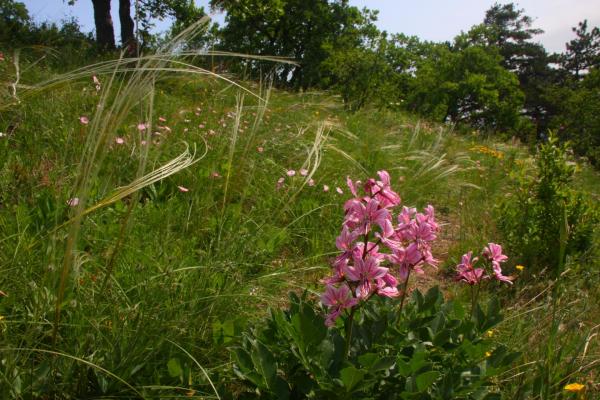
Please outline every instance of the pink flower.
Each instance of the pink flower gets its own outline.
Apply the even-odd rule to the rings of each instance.
[[[116,145],[117,144],[121,145],[125,143],[125,140],[123,138],[119,137],[115,138]]]
[[[404,280],[408,277],[410,272],[414,271],[418,273],[423,273],[421,266],[423,259],[423,257],[416,243],[411,243],[406,247],[402,247],[394,248],[392,255],[388,257],[390,262],[399,266],[399,271],[400,279]]]
[[[189,189],[183,186],[177,186],[180,192],[184,192],[184,193],[189,191]]]
[[[79,119],[80,123],[84,125],[88,125],[89,121],[88,117],[84,116],[80,116]]]
[[[142,140],[141,143],[142,147],[143,146],[147,145],[147,141],[146,140]]]
[[[343,194],[343,190],[339,187],[336,187],[336,192],[341,195]]]
[[[346,284],[343,284],[338,288],[331,285],[327,285],[325,293],[321,297],[322,304],[328,307],[329,311],[326,319],[325,324],[330,327],[334,325],[336,320],[341,314],[346,309],[352,308],[358,303],[358,299],[352,297],[351,291]]]
[[[145,131],[147,128],[146,124],[142,123],[140,123],[137,125],[137,129],[140,131]]]
[[[323,190],[324,192],[328,192],[329,190],[329,186],[327,185],[323,185]]]
[[[344,223],[352,229],[358,229],[363,234],[365,234],[371,230],[373,224],[379,225],[382,231],[384,237],[388,237],[394,234],[394,230],[392,225],[390,212],[384,208],[380,208],[380,203],[375,199],[373,198],[368,200],[366,205],[359,201],[351,202],[351,209],[347,211],[346,219]]]
[[[358,282],[356,289],[356,297],[360,299],[366,299],[377,288],[374,285],[374,280],[383,278],[388,272],[388,268],[380,267],[378,259],[369,254],[363,259],[362,257],[354,258],[354,266],[349,266],[344,269],[345,275],[349,281]]]
[[[299,170],[300,174],[300,175],[305,176],[309,175],[308,174],[308,170],[303,168]]]
[[[390,177],[387,171],[379,171],[376,173],[380,176],[380,180],[369,179],[365,185],[365,188],[368,194],[378,200],[384,208],[394,207],[400,204],[401,199],[399,195],[390,188]]]
[[[213,171],[211,175],[211,177],[216,178],[220,178],[221,176],[218,172],[214,171]]]
[[[281,189],[283,186],[285,179],[284,177],[280,177],[277,182],[276,187],[277,189]]]
[[[205,125],[204,124],[200,124],[199,123],[198,128],[203,129],[205,128]]]
[[[483,249],[483,254],[486,258],[492,262],[493,273],[495,278],[499,281],[507,283],[512,284],[512,278],[503,275],[500,263],[505,262],[508,258],[506,255],[502,254],[502,246],[494,243],[488,243],[488,246]]]
[[[96,75],[93,75],[92,78],[95,85],[96,91],[100,91],[101,89],[101,84],[99,80]]]
[[[258,146],[260,147],[257,147],[257,152],[262,153],[264,152],[264,148],[262,146]]]
[[[308,180],[308,186],[313,187],[315,184],[314,178],[313,180],[312,178]]]
[[[287,176],[292,177],[296,175],[296,171],[294,170],[289,170],[286,172]]]
[[[79,205],[79,198],[75,197],[73,198],[72,198],[67,201],[67,205],[71,207],[77,207],[75,206]]]
[[[505,262],[508,258],[506,255],[502,254],[502,246],[494,243],[488,243],[488,246],[484,248],[483,255],[491,261],[498,262],[496,263]]]
[[[159,116],[158,120],[161,122],[163,122],[163,123],[167,121],[164,117],[160,116]]]
[[[500,264],[498,262],[494,261],[492,263],[493,273],[495,278],[500,281],[503,282],[507,283],[512,284],[512,278],[511,278],[507,276],[503,275]]]
[[[465,282],[470,285],[480,284],[480,281],[489,277],[485,274],[483,268],[474,268],[474,264],[479,259],[476,257],[472,259],[472,253],[470,250],[468,253],[463,255],[462,258],[461,264],[457,265],[457,273],[456,280]]]

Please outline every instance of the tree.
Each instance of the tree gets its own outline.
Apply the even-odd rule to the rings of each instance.
[[[323,62],[329,57],[331,49],[350,49],[361,45],[367,31],[375,29],[373,23],[376,18],[376,13],[365,10],[361,11],[355,7],[349,6],[347,0],[257,0],[252,2],[218,1],[212,3],[227,11],[226,20],[227,24],[221,31],[221,49],[255,55],[286,57],[297,61],[299,65],[281,64],[274,66],[275,82],[280,85],[285,85],[297,88],[307,88],[313,86],[320,86],[331,78],[323,67]],[[263,63],[245,60],[237,67],[245,69],[253,75],[266,68],[273,68]]]
[[[589,33],[587,19],[582,22],[579,22],[578,26],[571,29],[578,36],[566,44],[566,52],[561,59],[561,65],[563,69],[577,79],[582,78],[581,73],[588,70],[593,67],[600,67],[600,28],[594,27]]]
[[[526,95],[522,114],[526,115],[537,127],[538,131],[543,131],[547,129],[552,105],[545,101],[545,91],[547,87],[558,79],[555,69],[550,66],[557,58],[549,55],[541,44],[533,42],[534,36],[544,32],[540,29],[532,28],[533,19],[525,14],[525,10],[517,8],[514,3],[502,4],[497,3],[487,10],[482,24],[475,26],[466,34],[455,42],[459,50],[473,45],[492,46],[498,49],[498,53],[502,56],[502,64],[507,70],[517,74],[521,90]]]
[[[110,0],[92,0],[94,11],[94,18],[96,30],[96,39],[99,46],[104,49],[110,50],[115,48],[115,42],[114,29],[111,14],[111,7]]]
[[[523,94],[520,90],[517,76],[502,66],[502,58],[495,47],[477,46],[470,46],[460,51],[453,50],[449,44],[431,44],[427,56],[419,63],[409,98],[409,107],[422,114],[442,122],[449,121],[460,123],[468,123],[482,128],[496,130],[508,130],[516,128],[519,123],[519,112],[523,104]]]
[[[501,5],[496,2],[486,13],[483,24],[487,29],[485,33],[487,44],[497,46],[500,50],[500,54],[503,58],[503,64],[508,70],[516,72],[521,75],[528,60],[540,54],[540,45],[531,41],[534,36],[543,33],[543,30],[531,28],[533,22],[532,18],[524,14],[525,10],[516,8],[515,4],[511,3]]]
[[[123,47],[125,47],[130,55],[134,55],[137,45],[137,43],[134,32],[134,22],[131,16],[131,0],[119,0],[119,15],[121,31],[121,42]]]

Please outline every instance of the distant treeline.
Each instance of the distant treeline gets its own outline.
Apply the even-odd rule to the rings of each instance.
[[[391,35],[375,26],[377,11],[350,6],[347,0],[211,0],[211,8],[227,12],[224,26],[210,25],[203,36],[188,44],[191,48],[218,50],[257,55],[284,57],[296,60],[298,65],[229,57],[218,59],[219,68],[252,79],[269,74],[276,86],[293,90],[326,89],[338,92],[349,109],[354,110],[367,105],[407,110],[436,121],[463,124],[482,130],[519,138],[533,143],[554,130],[562,140],[569,140],[574,150],[598,166],[600,161],[600,29],[582,21],[573,28],[573,37],[561,54],[549,54],[535,37],[544,31],[532,27],[532,19],[514,4],[495,4],[485,14],[482,23],[459,35],[452,42],[434,43],[401,34]],[[6,46],[39,44],[72,47],[74,42],[85,43],[78,51],[89,49],[93,38],[81,32],[75,20],[59,26],[33,23],[24,5],[12,0],[1,0],[0,5],[0,39]],[[140,27],[137,42],[132,45],[131,33],[122,33],[128,50],[157,46],[206,13],[191,0],[146,1],[139,2],[137,18]],[[111,50],[115,47],[109,0],[93,0],[97,12],[102,5],[105,16],[108,2],[108,18],[96,18],[97,31],[103,30],[101,48]],[[170,15],[175,21],[166,37],[151,35],[152,20]],[[120,19],[128,18],[129,0],[121,0]]]

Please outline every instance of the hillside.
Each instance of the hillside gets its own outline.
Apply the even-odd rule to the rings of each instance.
[[[1,392],[5,398],[160,397],[228,398],[251,394],[233,373],[229,347],[238,343],[241,332],[267,315],[268,307],[286,307],[289,290],[315,298],[324,290],[319,280],[329,272],[344,214],[344,203],[352,197],[345,178],[363,181],[386,169],[403,205],[420,209],[433,204],[441,230],[432,252],[440,262],[438,269],[425,267],[425,274],[411,278],[421,291],[440,284],[446,298],[469,301],[469,293],[452,278],[463,253],[506,238],[500,227],[506,212],[506,199],[517,201],[518,184],[536,178],[536,153],[516,140],[501,143],[478,131],[429,122],[402,111],[367,107],[351,114],[338,97],[326,92],[288,92],[270,88],[268,83],[231,80],[191,66],[175,67],[171,60],[151,56],[135,64],[106,61],[62,76],[37,64],[25,69],[15,92],[4,92],[0,114],[0,288],[7,296],[0,298]],[[500,294],[506,320],[496,328],[493,339],[523,354],[509,371],[493,380],[504,398],[542,398],[528,397],[527,367],[542,359],[540,376],[552,398],[561,398],[563,386],[574,380],[587,384],[589,400],[598,395],[599,325],[598,262],[592,257],[600,242],[596,229],[587,252],[567,259],[567,266],[556,280],[546,271],[515,268],[525,262],[514,248],[504,246],[509,259],[502,267],[515,281],[513,286],[491,285],[482,297]],[[600,176],[584,163],[576,163],[573,184],[583,196],[599,199]],[[549,296],[556,281],[567,281],[560,298]],[[14,70],[5,65],[2,81],[14,83]],[[553,347],[545,343],[546,332],[553,337]]]

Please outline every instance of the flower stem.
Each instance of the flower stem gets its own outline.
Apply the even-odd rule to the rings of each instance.
[[[346,335],[345,349],[344,353],[347,360],[350,350],[350,346],[352,337],[353,321],[356,309],[357,308],[353,307],[350,312],[350,314],[348,318],[345,322],[345,337]]]
[[[399,309],[399,314],[401,314],[407,291],[408,283],[410,275],[411,270],[409,268],[405,281],[404,279],[403,288],[400,304]]]

